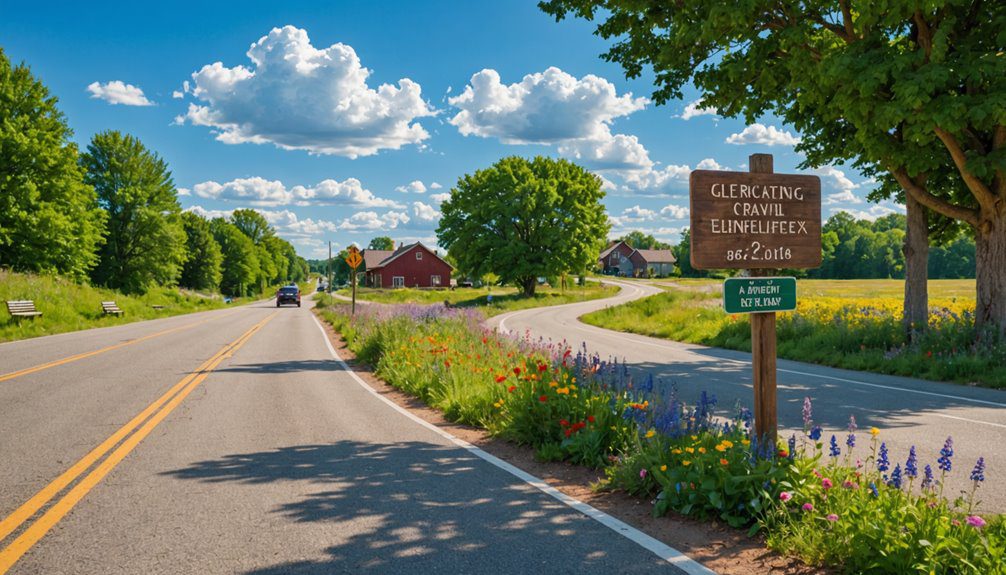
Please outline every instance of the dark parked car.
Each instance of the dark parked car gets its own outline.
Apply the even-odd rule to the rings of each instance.
[[[296,286],[284,286],[277,291],[276,300],[276,306],[279,307],[285,303],[296,304],[299,308],[301,305],[301,296],[299,288]]]

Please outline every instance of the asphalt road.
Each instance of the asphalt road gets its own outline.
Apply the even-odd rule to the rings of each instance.
[[[334,358],[308,307],[276,309],[271,303],[259,304],[0,345],[0,573],[38,574],[239,573],[247,574],[382,573],[580,573],[683,572],[638,543],[552,497],[464,446],[402,414],[356,381]]]
[[[825,440],[835,433],[844,454],[849,415],[854,415],[860,428],[855,455],[865,459],[869,452],[869,426],[881,428],[880,437],[890,448],[892,464],[905,461],[912,444],[917,447],[920,471],[929,462],[939,477],[936,460],[947,436],[953,436],[955,454],[945,493],[953,498],[962,490],[971,489],[970,473],[978,457],[984,457],[987,465],[986,481],[980,492],[981,512],[1006,512],[1006,393],[1000,391],[830,368],[792,361],[778,360],[778,414],[782,437],[802,430],[803,397],[812,397],[815,421],[826,428]],[[675,342],[602,329],[582,323],[577,318],[585,313],[661,292],[657,287],[635,282],[618,282],[624,289],[613,298],[509,313],[491,319],[489,325],[554,341],[565,341],[577,349],[584,342],[590,351],[627,362],[635,378],[651,372],[665,385],[677,384],[682,400],[694,402],[703,389],[717,396],[720,414],[729,415],[738,403],[753,407],[750,354]]]

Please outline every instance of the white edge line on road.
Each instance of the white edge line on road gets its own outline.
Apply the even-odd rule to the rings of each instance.
[[[336,352],[317,316],[311,314],[322,335],[330,354],[349,375],[368,392],[414,422],[430,430],[485,461],[509,473],[573,509],[589,517],[651,552],[672,565],[691,575],[716,575],[716,573],[677,550],[617,519],[552,487],[544,481],[504,461],[420,418],[379,393],[355,373]]]
[[[839,377],[787,369],[778,368],[777,371],[791,374],[830,380],[881,389],[917,394],[997,407],[1006,407],[1005,403],[914,389],[896,386],[872,383]],[[674,342],[646,341],[647,336],[638,335],[634,338],[626,337],[617,332],[582,323],[577,317],[578,328],[589,332],[595,330],[603,332],[605,335],[638,344],[648,345],[664,349],[675,347],[669,344]],[[505,329],[505,320],[530,310],[519,310],[501,317],[499,324],[499,330],[504,333],[509,333],[509,330]],[[728,358],[717,358],[722,361],[745,365],[749,365],[750,362]],[[976,420],[959,419],[980,424],[999,426],[998,424]]]

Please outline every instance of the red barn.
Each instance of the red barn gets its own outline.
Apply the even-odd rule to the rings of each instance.
[[[378,288],[417,287],[449,287],[453,268],[438,253],[426,247],[420,241],[410,245],[400,247],[393,252],[373,250],[362,250],[366,268],[365,275],[365,286]]]

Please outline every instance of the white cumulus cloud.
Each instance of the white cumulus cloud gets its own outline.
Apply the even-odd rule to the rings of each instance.
[[[87,86],[87,90],[91,95],[92,98],[100,99],[114,105],[139,106],[151,106],[155,104],[146,98],[141,88],[124,82],[119,80],[115,80],[103,84],[97,81],[92,83]]]
[[[666,206],[659,211],[661,215],[668,219],[677,220],[688,218],[689,214],[689,208],[671,204]]]
[[[730,135],[726,140],[726,143],[735,145],[756,144],[771,146],[781,145],[792,146],[799,143],[799,138],[787,131],[779,129],[773,126],[766,126],[760,123],[756,123],[748,126],[741,132]]]
[[[349,178],[341,182],[330,179],[324,180],[313,186],[297,185],[289,188],[282,182],[277,180],[273,181],[258,177],[236,179],[222,184],[214,181],[203,182],[193,186],[192,193],[196,196],[203,198],[226,201],[243,202],[256,206],[313,205],[335,205],[372,208],[402,208],[402,205],[394,201],[377,197],[356,178]]]
[[[441,193],[437,194],[432,194],[430,198],[434,203],[440,204],[449,199],[450,199],[450,193]]]
[[[830,213],[846,212],[858,219],[863,219],[873,221],[881,217],[896,213],[903,213],[904,209],[899,207],[897,208],[881,205],[874,205],[865,210],[861,210],[846,208],[832,208]]]
[[[433,222],[441,217],[441,213],[432,206],[419,201],[412,202],[413,214],[417,220],[424,222]]]
[[[703,107],[702,104],[701,99],[697,99],[687,104],[679,117],[683,120],[688,120],[695,117],[707,115],[717,115],[718,111],[712,107]]]
[[[647,102],[646,98],[634,98],[631,94],[617,95],[615,86],[605,79],[594,75],[586,75],[580,80],[554,66],[541,73],[527,74],[520,82],[508,85],[502,83],[499,73],[491,69],[485,69],[473,75],[462,94],[449,99],[449,103],[460,110],[450,121],[464,135],[496,137],[508,144],[533,143],[557,143],[572,139],[595,138],[608,132],[607,127],[615,118],[628,115],[644,108]]]
[[[427,187],[422,181],[418,180],[414,180],[408,184],[401,186],[396,187],[395,190],[402,193],[414,193],[421,194],[427,192]]]
[[[384,214],[379,215],[373,211],[365,211],[355,213],[350,217],[343,220],[338,226],[338,230],[351,232],[358,231],[384,231],[394,229],[403,224],[407,224],[410,220],[409,216],[405,212],[390,211]]]
[[[430,135],[415,119],[436,114],[422,98],[420,85],[406,78],[399,80],[397,86],[385,83],[373,89],[367,84],[371,71],[364,67],[352,47],[339,42],[321,50],[313,46],[306,31],[290,25],[272,30],[252,45],[247,53],[251,66],[226,67],[221,61],[206,65],[192,75],[191,95],[201,103],[191,103],[182,120],[215,129],[218,140],[228,144],[249,143],[271,143],[281,148],[354,158],[422,142]]]

